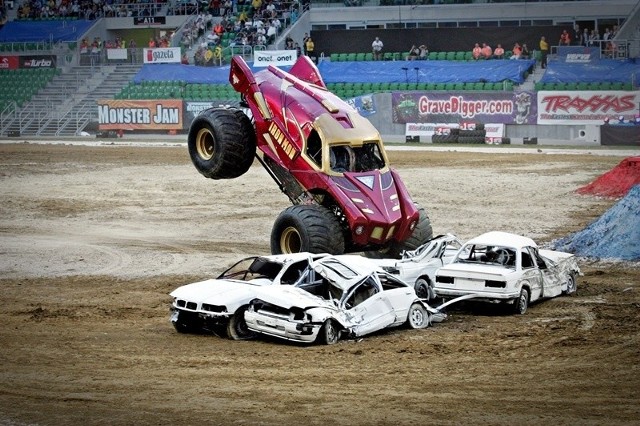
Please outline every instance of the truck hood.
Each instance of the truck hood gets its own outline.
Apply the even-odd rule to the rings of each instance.
[[[252,298],[256,289],[265,284],[233,280],[222,280],[211,279],[182,286],[174,290],[170,295],[177,298],[195,302],[206,303],[210,303],[218,305],[223,305],[228,302],[242,298]]]
[[[334,308],[334,305],[328,301],[299,288],[290,286],[273,286],[255,289],[255,297],[273,305],[288,309],[295,307],[306,309],[314,307]]]
[[[400,203],[401,195],[393,174],[389,169],[383,169],[360,173],[352,172],[345,172],[343,176],[332,176],[332,178],[342,193],[360,210],[372,221],[383,223],[392,223],[401,219],[403,214]]]

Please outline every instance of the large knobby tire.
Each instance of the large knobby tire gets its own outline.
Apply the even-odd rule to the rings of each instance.
[[[368,251],[364,253],[366,257],[377,259],[384,258],[393,258],[397,259],[401,257],[401,252],[409,250],[414,250],[420,246],[433,238],[433,232],[430,220],[424,208],[416,204],[419,214],[419,220],[411,235],[404,242],[395,242],[382,250],[374,251]]]
[[[188,147],[191,160],[198,171],[207,178],[216,179],[229,179],[239,177],[248,171],[254,160],[256,149],[256,137],[254,128],[249,118],[240,110],[233,108],[210,108],[198,115],[191,124],[188,136]]]
[[[331,345],[337,343],[340,337],[340,331],[335,321],[328,319],[323,325],[320,330],[317,338],[319,343],[327,345]]]
[[[410,328],[415,329],[419,329],[428,327],[429,323],[429,315],[426,309],[422,304],[418,303],[413,303],[409,310],[406,324]]]
[[[343,254],[345,249],[345,241],[338,218],[328,209],[319,205],[295,205],[287,208],[279,215],[274,224],[271,236],[271,254],[284,254],[301,252]]]
[[[513,310],[515,314],[522,315],[526,313],[528,307],[529,301],[529,293],[528,289],[523,287],[521,290],[520,295],[513,303]]]
[[[257,334],[249,329],[244,318],[244,313],[246,310],[246,306],[243,306],[236,311],[232,317],[231,317],[227,326],[227,335],[230,339],[235,340],[246,340],[254,338]]]

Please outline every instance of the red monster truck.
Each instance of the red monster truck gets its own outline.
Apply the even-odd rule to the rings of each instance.
[[[397,172],[390,168],[379,133],[373,125],[345,102],[327,90],[318,70],[308,57],[302,55],[287,73],[273,65],[254,74],[241,56],[232,58],[229,83],[242,95],[243,105],[250,109],[252,120],[242,110],[233,108],[212,108],[204,111],[192,122],[188,136],[189,153],[197,170],[207,178],[216,179],[236,178],[247,172],[256,157],[293,204],[277,217],[271,233],[271,250],[273,254],[304,252],[337,254],[364,251],[371,256],[396,257],[404,250],[416,248],[432,237],[431,223],[424,210],[413,202]]]

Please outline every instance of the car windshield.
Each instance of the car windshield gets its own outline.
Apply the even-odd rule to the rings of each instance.
[[[233,265],[220,275],[217,279],[233,279],[247,281],[258,278],[267,278],[271,280],[275,279],[280,271],[282,270],[282,263],[274,262],[262,257],[251,257],[242,260]]]
[[[375,140],[374,142],[366,142],[360,147],[345,145],[338,145],[330,147],[330,167],[332,171],[341,173],[346,172],[364,172],[381,169],[386,166],[378,144]]]
[[[459,252],[455,262],[462,263],[474,263],[500,265],[510,267],[515,267],[516,253],[515,249],[511,247],[477,244],[472,244],[468,245],[465,245],[461,251]]]

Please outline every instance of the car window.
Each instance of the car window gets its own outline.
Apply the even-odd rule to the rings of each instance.
[[[356,286],[349,294],[346,299],[344,306],[348,309],[350,309],[356,306],[378,293],[378,289],[372,276],[370,276],[364,281]]]
[[[288,267],[280,278],[280,282],[283,284],[294,284],[304,273],[309,264],[307,260],[301,260],[303,261],[296,262],[292,264]]]
[[[533,257],[529,251],[526,247],[521,250],[521,258],[522,256],[521,264],[523,269],[530,269],[534,267],[535,267]]]

